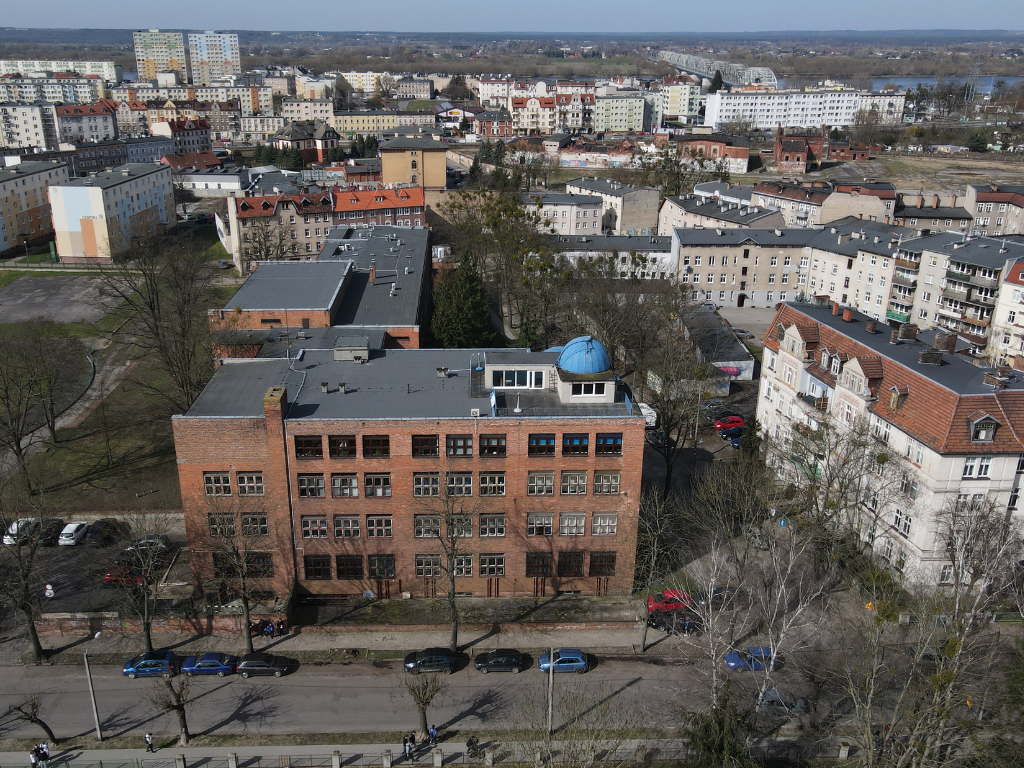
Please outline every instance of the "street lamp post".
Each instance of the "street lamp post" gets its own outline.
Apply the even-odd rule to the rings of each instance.
[[[95,693],[89,665],[89,656],[88,658],[89,647],[94,640],[98,639],[102,636],[102,632],[96,632],[93,638],[87,644],[84,653],[84,662],[95,725],[96,735],[97,740],[101,742],[103,739],[97,706]]]

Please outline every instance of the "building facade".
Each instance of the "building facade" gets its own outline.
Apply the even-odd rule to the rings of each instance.
[[[297,99],[287,98],[282,100],[281,107],[281,115],[288,120],[320,120],[329,124],[332,122],[334,113],[332,99]]]
[[[671,236],[673,229],[691,227],[717,229],[732,228],[773,228],[785,226],[784,218],[779,210],[771,210],[690,195],[666,197],[659,212],[658,235]]]
[[[161,32],[158,28],[133,32],[133,38],[139,81],[154,81],[160,72],[177,72],[182,82],[190,82],[191,76],[183,32]]]
[[[104,141],[118,138],[116,115],[109,106],[102,104],[87,104],[82,106],[70,105],[58,105],[55,110],[56,126],[60,141],[74,143]]]
[[[571,194],[600,196],[604,204],[602,225],[605,233],[615,235],[653,233],[657,230],[660,193],[656,188],[631,186],[606,177],[580,177],[566,182],[566,192]]]
[[[159,87],[140,85],[123,85],[111,91],[111,98],[117,101],[165,102],[169,99],[176,100],[220,101],[218,102],[238,101],[242,116],[261,115],[273,115],[273,89],[267,86],[246,86],[242,85],[226,86],[179,86]]]
[[[9,76],[0,77],[0,102],[20,101],[29,102],[44,101],[53,103],[76,104],[87,104],[96,102],[106,96],[105,82],[99,77],[94,75],[79,77],[68,75],[56,75],[51,77],[41,78],[34,77],[20,78]]]
[[[206,32],[200,33],[189,33],[188,38],[192,80],[195,85],[206,85],[223,78],[241,75],[240,51],[237,34]]]
[[[399,138],[382,143],[380,147],[382,166],[382,181],[385,186],[392,185],[420,186],[429,190],[445,189],[447,185],[446,143],[430,139],[411,139]]]
[[[57,148],[59,137],[56,121],[56,106],[47,102],[25,103],[17,102],[0,102],[0,147],[9,148],[49,150]]]
[[[192,152],[200,152],[212,149],[212,140],[210,124],[206,119],[197,119],[165,120],[151,123],[150,129],[153,136],[161,136],[169,138],[174,142],[175,152],[180,154]]]
[[[59,162],[28,161],[0,168],[0,254],[46,237],[52,233],[53,227],[47,188],[52,185],[65,183],[69,179],[67,166]]]
[[[984,185],[967,185],[964,205],[973,216],[972,234],[998,236],[1024,233],[1024,186],[991,183]]]
[[[861,101],[867,94],[857,90],[817,89],[801,90],[761,91],[720,91],[707,95],[704,125],[719,128],[726,124],[745,124],[757,129],[773,129],[780,125],[784,127],[841,127],[853,125],[861,108]],[[899,122],[903,121],[901,109]]]
[[[342,136],[348,139],[358,135],[379,137],[382,132],[399,127],[399,116],[397,112],[386,110],[369,110],[367,111],[339,111],[332,114],[334,128]],[[429,124],[434,125],[434,119],[428,113]]]
[[[600,196],[564,193],[545,192],[524,195],[524,203],[528,210],[535,211],[540,218],[537,225],[538,231],[568,235],[602,235],[602,217],[605,203]]]
[[[101,78],[107,83],[113,85],[120,84],[122,77],[122,71],[120,66],[111,61],[44,60],[8,60],[0,60],[0,76],[9,75],[48,74],[52,73],[75,74],[82,76],[96,76]]]
[[[595,132],[644,132],[651,129],[651,115],[650,106],[643,95],[617,93],[606,96],[597,96],[595,100],[593,125]]]

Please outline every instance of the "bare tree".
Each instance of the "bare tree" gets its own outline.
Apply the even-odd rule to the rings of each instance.
[[[24,696],[18,701],[9,705],[8,714],[12,715],[19,720],[36,726],[43,730],[49,742],[56,744],[60,742],[47,722],[43,718],[47,702],[41,693],[32,693]]]
[[[68,337],[58,324],[44,318],[38,318],[20,326],[21,334],[31,341],[26,360],[28,372],[36,384],[41,414],[53,442],[57,442],[56,419],[78,394],[81,375],[85,371],[86,355],[84,347],[79,339]]]
[[[447,678],[439,674],[411,675],[403,672],[402,683],[417,711],[418,719],[417,741],[426,741],[428,729],[428,710],[435,700],[448,694],[450,688],[450,684]]]
[[[168,515],[142,510],[135,510],[119,515],[119,520],[130,537],[130,544],[119,556],[112,568],[113,578],[121,596],[123,607],[137,617],[140,623],[146,651],[153,651],[152,628],[165,572],[173,555],[172,544],[168,535],[171,529],[171,521]]]
[[[150,687],[144,695],[149,704],[160,713],[173,714],[177,721],[179,733],[178,746],[184,747],[188,746],[191,739],[187,716],[187,710],[192,701],[191,677],[182,675],[175,678],[170,676],[154,679]]]
[[[247,221],[248,226],[241,232],[242,241],[240,251],[241,267],[240,272],[246,275],[254,261],[273,261],[287,259],[294,253],[290,239],[290,230],[281,221],[272,216],[259,216]]]

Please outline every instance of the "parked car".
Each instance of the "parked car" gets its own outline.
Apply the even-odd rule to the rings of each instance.
[[[60,533],[59,538],[57,543],[62,546],[69,546],[76,545],[86,536],[89,525],[83,522],[73,522],[65,525]]]
[[[745,650],[734,650],[725,655],[725,661],[728,668],[737,671],[763,671],[772,661],[772,648],[766,647],[750,647]],[[781,665],[781,658],[775,657],[772,669],[778,669]]]
[[[129,563],[115,563],[104,573],[103,582],[103,586],[112,586],[122,584],[130,584],[132,583],[140,585],[151,581],[150,575],[147,570],[137,567]]]
[[[673,611],[678,610],[692,606],[692,599],[687,591],[674,589],[667,589],[660,592],[648,595],[646,602],[647,609],[649,614],[658,611]]]
[[[738,327],[733,327],[732,330],[735,335],[740,339],[749,338],[753,338],[753,334],[745,329]]]
[[[60,536],[65,527],[65,520],[58,518],[45,521],[39,531],[34,537],[38,544],[44,546],[53,546],[57,544]]]
[[[491,671],[507,671],[518,674],[524,667],[524,659],[522,653],[514,649],[498,649],[490,652],[477,655],[474,660],[474,667],[482,673],[487,673]]]
[[[170,677],[174,675],[176,670],[173,651],[151,651],[131,658],[124,664],[123,675],[131,679],[139,677],[152,677],[157,676]]]
[[[768,689],[759,698],[757,709],[759,713],[769,714],[777,716],[790,717],[804,715],[809,711],[807,701],[783,693],[775,689]]]
[[[654,628],[673,635],[698,633],[703,625],[699,616],[691,611],[684,609],[676,611],[656,611],[648,616],[648,625]]]
[[[454,660],[450,650],[445,648],[429,648],[407,654],[404,661],[404,669],[411,674],[418,674],[422,672],[442,672],[450,675],[454,670]]]
[[[27,543],[32,535],[39,529],[40,525],[38,518],[19,518],[11,522],[2,540],[4,545],[11,545]]]
[[[745,422],[742,417],[731,415],[720,418],[714,422],[714,429],[718,430],[722,430],[745,425]]]
[[[96,521],[90,525],[85,537],[86,543],[97,545],[105,545],[125,536],[127,532],[124,525],[118,521],[112,518],[105,518]]]
[[[724,429],[720,431],[720,436],[725,440],[733,440],[731,439],[742,437],[746,430],[745,426],[740,425]]]
[[[288,671],[290,662],[286,657],[257,652],[244,655],[238,662],[236,668],[237,673],[243,678],[248,678],[252,676],[265,676],[272,675],[279,678]]]
[[[233,265],[229,260],[221,259],[218,263],[219,269],[231,269]]]
[[[550,656],[550,652],[546,652],[538,658],[538,668],[546,673],[550,666],[555,673],[570,672],[581,674],[585,673],[589,666],[589,660],[587,654],[578,649],[568,648],[554,650],[553,665]]]
[[[740,449],[742,444],[742,436],[734,437],[730,439],[730,444],[733,449]]]
[[[162,551],[169,551],[172,547],[169,537],[163,534],[150,534],[136,541],[126,547],[126,551],[131,551],[151,549]]]
[[[717,311],[720,307],[712,301],[706,301],[701,304],[701,309],[707,309],[713,311]]]
[[[741,414],[734,410],[724,408],[711,411],[706,414],[705,415],[706,420],[711,423],[732,416],[741,417]]]
[[[216,675],[223,677],[234,672],[238,663],[238,657],[217,652],[209,652],[199,656],[190,656],[182,663],[180,671],[188,676],[201,675]]]

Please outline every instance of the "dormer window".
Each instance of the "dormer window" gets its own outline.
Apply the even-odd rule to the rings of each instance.
[[[828,371],[829,365],[829,355],[827,351],[823,351],[821,359],[821,368]]]
[[[832,358],[831,365],[831,374],[838,375],[840,371],[840,359],[838,355],[837,355]]]
[[[969,418],[971,429],[971,436],[972,442],[989,442],[993,441],[999,422],[989,414],[980,411],[974,413]]]
[[[909,388],[905,385],[902,385],[890,388],[890,392],[889,407],[890,411],[896,411],[904,402],[909,392]]]

